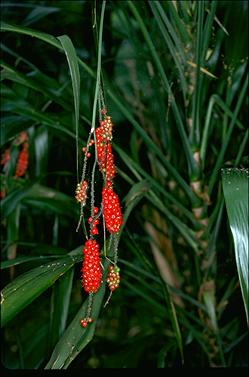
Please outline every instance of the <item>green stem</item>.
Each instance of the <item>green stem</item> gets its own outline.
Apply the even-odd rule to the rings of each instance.
[[[91,127],[91,132],[94,132],[95,128],[96,115],[97,107],[97,103],[99,91],[100,84],[101,64],[102,41],[104,16],[106,1],[104,0],[102,4],[101,11],[100,23],[99,32],[98,47],[97,66],[97,71],[96,82],[94,99],[92,117]],[[95,141],[95,150],[96,148],[96,139]],[[95,138],[95,132],[94,134],[94,140]],[[96,152],[96,157],[97,155],[97,150]]]
[[[224,111],[225,115],[226,115],[233,119],[234,118],[234,114],[222,100],[217,94],[215,94],[211,96],[208,107],[202,138],[200,152],[200,156],[202,163],[202,170],[203,168],[204,170],[207,147],[209,137],[209,133],[211,122],[211,118],[213,110],[213,108],[215,104],[217,105]],[[235,119],[235,123],[239,128],[244,129],[244,127],[239,120],[240,119]]]
[[[247,76],[241,89],[240,93],[231,122],[229,126],[227,134],[223,142],[223,144],[219,154],[212,174],[210,180],[208,194],[210,197],[215,184],[218,173],[219,175],[219,170],[221,167],[224,156],[229,143],[231,140],[232,133],[235,125],[236,123],[236,119],[237,117],[243,101],[245,97],[246,92],[248,85],[248,76]]]
[[[247,130],[244,136],[244,138],[240,146],[237,157],[236,158],[234,166],[237,167],[239,163],[245,148],[247,146],[249,131]]]
[[[200,139],[199,121],[200,103],[201,83],[202,79],[200,69],[201,65],[202,47],[202,32],[204,13],[204,2],[200,1],[197,5],[198,9],[197,10],[198,15],[197,22],[197,39],[196,56],[195,89],[193,99],[193,107],[192,114],[193,126],[190,133],[190,140],[192,145],[199,145]]]

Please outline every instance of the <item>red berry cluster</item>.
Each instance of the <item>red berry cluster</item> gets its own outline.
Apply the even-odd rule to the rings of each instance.
[[[114,157],[112,151],[111,141],[112,139],[112,131],[113,125],[110,116],[107,116],[105,112],[104,120],[100,121],[100,126],[96,129],[95,133],[96,137],[97,157],[98,162],[100,170],[105,176],[106,181],[111,181],[115,176],[116,170],[115,172]]]
[[[85,317],[85,318],[80,320],[80,322],[81,326],[85,328],[86,327],[88,323],[92,323],[93,321],[94,320],[90,317]]]
[[[21,148],[18,155],[14,177],[16,178],[24,176],[28,166],[28,159],[29,155],[28,150],[29,146],[28,141],[28,136],[27,132],[23,131],[17,136],[13,142],[13,145],[17,146],[21,146]],[[5,166],[6,164],[10,159],[10,148],[7,148],[4,152],[1,157],[1,165]]]
[[[96,240],[91,239],[86,241],[83,249],[84,259],[82,267],[82,283],[84,290],[88,293],[95,293],[99,288],[101,281],[102,276],[102,272],[100,262],[100,257],[99,253],[100,247]]]
[[[3,153],[1,157],[1,165],[5,166],[5,165],[10,159],[10,148],[7,148]]]
[[[28,149],[28,142],[26,141],[22,144],[22,148],[20,152],[19,153],[14,177],[22,177],[25,173],[27,169],[28,163],[28,154],[29,156]]]
[[[102,195],[103,215],[104,219],[106,228],[111,233],[117,233],[119,230],[122,224],[122,216],[119,201],[118,195],[110,188],[104,187],[102,191]]]
[[[117,288],[119,287],[120,279],[119,271],[120,271],[119,267],[111,265],[110,264],[109,268],[107,280],[108,285],[109,283],[109,288],[112,292]]]
[[[78,183],[76,188],[75,195],[76,200],[83,205],[87,204],[86,203],[87,196],[87,192],[88,184],[85,180],[80,183]]]
[[[113,181],[116,172],[111,142],[112,138],[112,131],[113,125],[110,116],[107,116],[107,109],[101,109],[101,118],[99,127],[95,129],[96,155],[96,159],[104,181],[104,186],[102,190],[102,211],[105,228],[111,233],[117,233],[122,223],[122,216],[118,196],[113,190]],[[101,284],[102,274],[100,258],[100,246],[94,238],[99,234],[98,227],[100,221],[99,219],[101,212],[98,208],[93,206],[94,200],[94,186],[92,181],[91,186],[91,216],[87,219],[90,226],[90,238],[85,243],[83,250],[84,258],[82,268],[82,285],[84,289],[89,295],[89,300],[87,312],[84,318],[80,320],[81,327],[86,327],[88,323],[92,323],[91,313],[93,294],[97,292]],[[77,185],[76,196],[77,201],[85,205],[87,199],[86,192],[89,184],[84,180],[87,163],[87,158],[91,156],[89,149],[94,143],[94,140],[89,137],[90,141],[82,150],[85,155],[82,177],[82,182]],[[110,267],[107,280],[111,292],[118,287],[120,279],[119,276],[119,270],[116,266],[114,269]],[[94,180],[94,170],[92,179]],[[83,211],[80,216],[83,217]]]
[[[15,171],[13,177],[16,178],[22,177],[25,175],[28,165],[29,150],[28,152],[29,145],[28,140],[28,136],[27,132],[23,131],[18,134],[9,147],[5,149],[1,156],[0,163],[3,167],[3,174],[0,175],[0,199],[3,199],[7,194],[7,181],[6,179],[10,172],[8,164],[7,164],[11,157],[12,146],[14,146],[13,150],[14,149],[19,149],[15,167]]]

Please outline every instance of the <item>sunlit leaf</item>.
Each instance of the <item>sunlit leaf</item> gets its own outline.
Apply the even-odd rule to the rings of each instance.
[[[248,270],[248,183],[249,171],[245,169],[239,169],[236,168],[232,169],[222,169],[222,179],[223,189],[230,227],[232,232],[235,250],[235,256],[239,278],[246,313],[247,321],[248,323],[248,283],[249,279]]]
[[[73,266],[77,259],[76,259],[71,256],[67,256],[67,257],[52,261],[31,270],[19,276],[4,288],[1,293],[1,326],[4,326],[22,310],[50,286]]]

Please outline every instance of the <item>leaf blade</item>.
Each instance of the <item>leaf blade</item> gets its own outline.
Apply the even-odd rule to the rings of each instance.
[[[247,321],[248,323],[248,248],[248,185],[249,169],[239,169],[235,168],[233,169],[222,169],[222,181],[223,189],[229,222],[234,241],[236,262],[244,305],[246,313]]]
[[[76,140],[76,155],[77,173],[77,177],[79,170],[79,153],[78,149],[79,133],[79,116],[80,94],[80,75],[79,71],[78,60],[75,49],[71,40],[67,35],[62,35],[57,38],[60,42],[66,55],[70,71],[72,83],[74,102],[75,114],[75,118]],[[79,182],[79,176],[78,179]]]
[[[59,278],[72,268],[77,259],[70,255],[64,258],[61,258],[53,263],[49,262],[46,264],[35,268],[19,276],[5,287],[1,292],[1,326],[4,326],[35,299],[55,282]]]

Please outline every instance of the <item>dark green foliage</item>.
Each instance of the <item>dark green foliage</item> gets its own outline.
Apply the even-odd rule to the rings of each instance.
[[[124,222],[119,236],[107,240],[113,246],[118,243],[121,283],[107,306],[103,307],[108,294],[104,283],[94,298],[93,311],[96,321],[84,330],[78,322],[84,314],[88,298],[81,288],[80,271],[84,240],[83,232],[75,233],[80,213],[73,196],[82,166],[81,149],[86,143],[92,120],[97,70],[102,2],[82,1],[25,1],[2,1],[1,50],[1,154],[10,147],[10,159],[1,169],[2,328],[2,364],[9,369],[65,368],[80,371],[84,368],[160,368],[182,366],[248,366],[247,344],[248,332],[244,308],[248,303],[248,248],[240,249],[248,240],[247,232],[243,232],[244,244],[238,236],[233,244],[234,230],[247,229],[247,209],[241,201],[237,207],[231,188],[238,187],[248,197],[248,179],[245,172],[248,162],[248,130],[246,126],[248,101],[248,42],[247,21],[248,3],[244,1],[111,1],[106,3],[103,31],[101,73],[108,110],[114,123],[113,143],[118,171],[114,186],[121,200]],[[29,139],[29,162],[25,177],[13,178],[20,147],[16,141],[21,131],[27,132]],[[221,175],[221,168],[237,168],[231,187]],[[103,258],[105,273],[109,262]],[[86,171],[89,179],[92,171]]]

